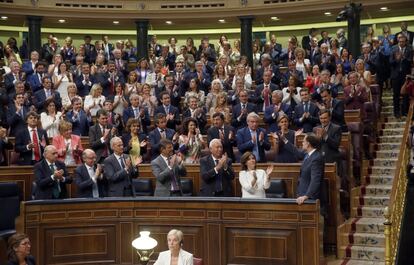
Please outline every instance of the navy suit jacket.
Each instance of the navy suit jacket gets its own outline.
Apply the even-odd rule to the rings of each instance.
[[[37,73],[35,71],[33,74],[27,77],[27,82],[29,85],[33,93],[35,93],[40,90],[42,89],[42,82]]]
[[[345,121],[344,112],[344,102],[341,100],[336,99],[332,99],[332,100],[331,121],[336,124],[340,126],[342,131],[345,132],[347,131],[347,126]]]
[[[85,111],[82,108],[79,112],[77,117],[74,117],[74,115],[73,110],[70,111],[66,113],[66,119],[67,121],[72,123],[72,133],[79,136],[88,136],[89,132],[89,128],[93,125],[92,119],[91,117],[86,115]]]
[[[235,131],[233,127],[228,125],[223,125],[224,127],[224,140],[221,141],[223,146],[223,153],[227,153],[228,157],[232,159],[232,161],[235,161],[235,155],[234,157],[233,147],[237,146],[236,143],[236,135]],[[214,126],[212,126],[208,129],[207,134],[207,138],[208,146],[212,140],[215,139],[220,139],[220,132],[218,128]],[[229,133],[231,132],[233,133],[233,137],[230,141],[229,137]]]
[[[231,125],[236,129],[238,129],[247,126],[247,120],[246,122],[247,115],[243,116],[240,120],[236,119],[240,116],[242,107],[241,108],[241,103],[237,103],[239,104],[234,105],[232,109],[232,118]],[[248,102],[246,106],[247,112],[247,114],[253,112],[257,112],[257,107],[255,104]]]
[[[340,152],[339,151],[339,147],[340,145],[342,132],[340,126],[336,125],[337,124],[330,123],[327,133],[327,137],[326,139],[322,138],[321,141],[321,146],[320,148],[321,152],[325,159],[325,162],[331,163],[335,162],[339,163],[341,156]],[[317,126],[316,128],[322,128],[321,126]]]
[[[323,188],[324,168],[325,165],[323,157],[319,151],[315,150],[311,155],[311,156],[304,160],[302,164],[300,173],[298,181],[297,192],[297,197],[306,195],[310,199],[321,199],[321,189]]]
[[[252,141],[250,130],[247,126],[238,130],[236,135],[238,150],[239,148],[240,153],[244,153],[248,151],[252,152],[254,147],[254,143]],[[270,150],[271,146],[266,131],[262,128],[258,128],[256,131],[256,140],[258,145],[259,157],[255,159],[259,162],[266,162],[266,159],[265,150]],[[259,142],[259,136],[262,131],[264,135],[264,139],[262,143]]]
[[[304,107],[302,102],[296,105],[294,112],[293,121],[296,126],[300,128],[303,128],[303,133],[312,132],[314,126],[315,127],[319,122],[319,108],[313,103],[309,101],[309,110],[310,116],[306,119],[300,121],[300,119],[304,113]]]
[[[11,93],[15,92],[15,88],[14,83],[15,79],[13,74],[11,73],[7,73],[9,74],[4,75],[4,85],[6,89],[8,95],[9,94],[13,94]],[[20,80],[22,80],[21,76],[21,72],[20,75]]]
[[[263,111],[264,98],[262,94],[263,88],[264,90],[264,82],[256,87],[255,93],[255,97],[251,99],[257,106],[257,110],[259,111]],[[278,85],[274,84],[270,82],[269,87],[270,88],[269,99],[270,104],[272,103],[271,99],[271,95],[274,90],[278,90],[279,89]]]
[[[52,173],[45,159],[44,159],[39,162],[35,164],[34,169],[35,181],[37,185],[35,196],[35,200],[50,199],[63,199],[68,197],[66,186],[66,184],[71,184],[72,180],[68,174],[66,167],[64,163],[59,161],[58,160],[54,162],[56,171],[63,169],[64,173],[63,175],[65,179],[64,181],[59,181],[60,190],[61,190],[58,198],[53,198],[53,189],[57,182],[51,178]]]
[[[106,157],[103,157],[105,149],[106,147],[108,151],[108,157],[111,152],[110,145],[110,139],[115,135],[111,135],[111,133],[106,141],[102,143],[101,138],[103,136],[102,133],[99,123],[96,123],[96,124],[90,127],[89,130],[89,134],[90,148],[94,150],[96,154],[97,158],[96,162],[101,162],[101,160]],[[106,128],[108,129],[112,129],[112,126],[108,124]]]
[[[278,126],[277,120],[279,116],[280,111],[283,111],[289,118],[289,120],[291,115],[290,110],[290,106],[284,103],[279,103],[281,104],[279,112],[275,113],[275,115],[273,115],[274,111],[274,106],[273,104],[269,106],[265,109],[264,116],[264,122],[268,124],[268,131],[270,132],[274,132],[279,131],[280,128]]]
[[[14,104],[10,104],[8,109],[7,116],[7,122],[9,126],[10,130],[9,136],[16,136],[19,131],[23,129],[26,125],[25,118],[26,114],[29,112],[29,108],[25,106],[23,106],[23,116],[19,116],[21,115],[16,113],[16,108]]]
[[[84,97],[89,94],[90,90],[93,85],[93,84],[97,83],[96,77],[90,74],[89,75],[89,81],[91,82],[90,85],[86,84],[85,85],[81,82],[84,80],[83,74],[79,74],[81,75],[75,77],[75,82],[78,90],[78,94],[79,96]]]
[[[142,130],[146,133],[148,132],[148,130],[147,126],[151,126],[151,122],[148,110],[145,107],[144,109],[144,117],[141,118],[141,126]],[[126,126],[128,119],[133,118],[135,118],[135,116],[133,108],[130,105],[128,108],[124,109],[123,114],[123,121]],[[139,107],[139,110],[143,109],[141,108],[143,107]]]
[[[172,120],[168,120],[167,123],[167,127],[174,130],[175,132],[176,128],[176,125],[178,125],[181,123],[179,110],[175,107],[170,104],[169,109],[169,113],[166,113],[163,105],[158,106],[155,110],[154,112],[154,116],[159,113],[166,114],[172,114],[174,115],[174,119]]]
[[[159,146],[161,138],[161,136],[158,127],[157,127],[149,133],[149,138],[151,149],[151,160],[155,159],[159,154]],[[166,134],[166,138],[170,140],[172,140],[175,133],[174,129],[166,128],[165,132]],[[178,143],[175,147],[176,150],[178,147]]]
[[[90,177],[87,169],[84,163],[75,169],[75,175],[74,180],[77,187],[77,196],[80,198],[92,198],[93,196],[93,186],[94,182],[93,181]],[[105,195],[105,185],[106,179],[104,178],[102,179],[98,179],[97,182],[98,189],[99,193],[99,197],[104,197]]]
[[[33,74],[35,69],[33,69],[32,63],[30,60],[25,62],[22,65],[22,70],[26,75],[28,77]]]
[[[20,153],[19,160],[18,164],[25,165],[32,165],[32,159],[33,151],[32,149],[28,150],[27,147],[28,144],[31,143],[31,139],[29,133],[30,133],[26,126],[24,128],[16,134],[20,137],[16,137],[15,150],[15,151]],[[41,158],[45,147],[49,144],[49,140],[46,131],[38,128],[37,131],[37,135],[39,139],[40,150],[40,154]]]
[[[34,94],[35,100],[35,106],[38,112],[40,113],[46,111],[46,104],[45,106],[46,100],[46,94],[43,88]],[[52,89],[52,92],[51,92],[54,97],[54,101],[56,108],[57,111],[62,109],[62,101],[60,95],[58,91],[53,91]]]
[[[405,74],[410,74],[411,70],[411,65],[413,61],[413,51],[411,47],[411,45],[407,44],[405,48],[404,54],[403,54],[401,59],[398,62],[396,59],[396,54],[399,53],[400,49],[398,45],[393,46],[392,49],[390,57],[391,71],[391,78],[394,79],[401,78],[405,78]]]
[[[138,168],[133,165],[128,173],[123,167],[122,169],[120,165],[114,154],[108,156],[104,161],[104,175],[108,182],[108,197],[124,197],[124,190],[131,190],[134,196],[134,190],[132,187],[132,178],[138,177]],[[124,157],[128,157],[128,155],[124,155]]]
[[[228,159],[227,170],[225,170],[222,168],[216,173],[214,169],[215,167],[215,163],[211,155],[209,155],[200,159],[200,171],[201,177],[200,196],[209,197],[215,196],[214,193],[216,192],[219,185],[222,187],[223,196],[229,197],[233,196],[232,185],[232,181],[234,178],[234,172],[232,168],[232,163],[231,159]],[[221,180],[221,184],[219,183]]]

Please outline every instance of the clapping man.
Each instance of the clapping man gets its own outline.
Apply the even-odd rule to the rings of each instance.
[[[82,159],[84,163],[75,169],[75,183],[77,186],[77,192],[78,197],[83,198],[93,198],[104,197],[105,193],[104,184],[106,180],[103,177],[103,168],[101,164],[96,164],[96,156],[95,152],[91,149],[85,149],[82,154]]]
[[[233,196],[232,185],[232,181],[234,178],[234,172],[232,168],[232,162],[225,153],[223,155],[223,147],[220,139],[214,139],[210,142],[209,147],[211,155],[204,157],[200,159],[200,172],[202,180],[201,185],[200,192],[200,196],[213,197],[229,197]]]
[[[49,145],[45,147],[44,154],[44,159],[36,164],[35,163],[34,169],[35,181],[37,186],[35,196],[35,200],[54,199],[62,199],[67,198],[67,193],[66,184],[72,183],[72,180],[69,176],[64,163],[57,160],[58,154],[57,150],[53,145]]]
[[[162,139],[159,144],[160,154],[158,157],[151,161],[151,166],[153,174],[156,179],[156,186],[154,196],[166,197],[171,196],[182,196],[182,192],[180,178],[186,176],[186,168],[184,167],[182,154],[180,153],[174,154],[173,144],[170,140],[166,139]]]
[[[223,150],[232,161],[236,161],[235,160],[233,149],[236,145],[236,140],[234,128],[232,126],[224,124],[225,119],[224,114],[220,112],[217,112],[212,115],[213,122],[212,126],[208,129],[207,134],[207,140],[209,145],[213,139],[218,139],[221,141]]]
[[[92,149],[96,152],[97,158],[98,163],[102,163],[105,158],[108,157],[111,152],[109,142],[112,137],[116,135],[116,128],[108,124],[108,114],[106,110],[100,109],[97,113],[96,118],[97,116],[97,123],[93,126],[90,127],[89,132],[89,137],[91,149]]]

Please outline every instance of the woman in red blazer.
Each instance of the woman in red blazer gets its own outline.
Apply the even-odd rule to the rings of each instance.
[[[57,148],[58,152],[58,159],[68,165],[82,164],[81,155],[83,151],[83,147],[82,146],[80,136],[72,134],[72,124],[66,121],[62,121],[59,127],[60,135],[56,135],[53,139],[53,145]]]

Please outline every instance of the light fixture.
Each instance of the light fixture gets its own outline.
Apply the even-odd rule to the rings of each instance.
[[[172,23],[172,21],[165,21],[166,24],[171,25]]]
[[[145,265],[146,264],[147,264],[150,258],[154,251],[154,249],[157,245],[158,244],[156,240],[150,237],[150,232],[148,231],[141,231],[140,233],[140,237],[139,237],[132,241],[132,245],[136,250],[140,258],[140,263]]]
[[[221,23],[225,23],[225,19],[219,19],[218,21]]]
[[[67,21],[64,19],[59,19],[58,22],[61,23],[65,23]]]
[[[381,6],[380,11],[389,11],[388,7],[382,7]]]
[[[9,18],[6,16],[1,16],[0,19],[3,20],[7,20]]]
[[[276,16],[272,16],[270,19],[274,21],[278,21],[280,19]]]
[[[121,22],[118,21],[113,21],[113,24],[117,25]]]
[[[330,12],[325,12],[324,15],[328,16],[332,16],[332,13]]]

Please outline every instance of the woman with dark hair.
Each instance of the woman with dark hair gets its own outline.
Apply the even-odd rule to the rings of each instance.
[[[29,237],[25,234],[17,233],[13,235],[8,239],[8,249],[7,253],[8,257],[8,265],[35,265],[36,263],[34,257],[30,255],[31,245]]]
[[[189,83],[189,88],[187,92],[185,94],[185,98],[184,102],[186,106],[188,105],[190,96],[195,96],[198,100],[199,101],[198,105],[199,107],[203,107],[205,102],[205,95],[204,91],[201,91],[200,88],[200,82],[198,78],[192,78]]]
[[[150,73],[150,65],[147,59],[145,58],[143,58],[139,60],[136,65],[137,65],[135,72],[137,74],[136,81],[141,84],[142,84],[146,83],[147,77]],[[128,83],[130,83],[129,79],[128,78]],[[140,88],[138,85],[138,89]]]
[[[138,120],[133,118],[129,118],[125,127],[127,133],[125,133],[122,137],[123,144],[124,148],[124,153],[129,154],[132,162],[138,161],[138,165],[142,160],[137,160],[137,158],[146,153],[147,147],[147,136],[141,131],[140,124]]]
[[[242,189],[242,198],[266,198],[265,190],[270,187],[270,176],[273,170],[273,165],[268,166],[266,170],[260,169],[256,169],[256,165],[257,163],[256,158],[253,153],[247,152],[242,155],[240,163],[241,163],[242,169],[239,174],[239,181],[241,185]]]
[[[294,110],[295,106],[301,102],[300,94],[300,90],[303,88],[297,86],[298,82],[298,78],[294,75],[290,75],[288,82],[288,86],[282,89],[283,94],[283,98],[282,103],[289,105],[291,110]]]
[[[340,63],[343,65],[343,69],[345,74],[347,74],[352,71],[353,71],[354,67],[355,61],[352,57],[352,55],[350,54],[348,49],[344,47],[341,51],[340,56],[340,57],[336,62],[337,64]]]
[[[287,115],[281,113],[277,120],[280,130],[277,132],[270,133],[274,141],[274,145],[276,150],[276,156],[273,162],[280,163],[296,163],[299,161],[299,157],[297,157],[297,153],[295,145],[295,141],[296,135],[300,134],[303,130],[294,131],[289,129],[289,120]]]
[[[128,101],[125,95],[124,94],[124,87],[123,83],[119,82],[118,81],[115,85],[115,94],[113,97],[113,112],[121,116],[123,115],[123,113],[124,109],[128,107]]]
[[[187,52],[188,54],[192,54],[195,57],[197,53],[197,50],[194,45],[194,40],[190,37],[188,37],[186,41],[186,46]]]
[[[198,124],[196,119],[189,117],[184,120],[181,134],[179,137],[179,150],[184,156],[184,162],[190,164],[194,164],[199,163],[199,161],[202,149],[205,147],[205,143],[198,127]]]
[[[59,124],[62,117],[62,113],[56,110],[56,106],[54,100],[50,99],[45,102],[46,111],[41,113],[40,116],[42,127],[47,133],[48,137],[53,137],[59,134]]]
[[[68,97],[68,92],[67,88],[69,84],[69,83],[73,83],[73,79],[72,75],[68,70],[68,68],[65,62],[61,62],[58,66],[58,70],[57,75],[53,75],[52,78],[53,87],[57,90],[62,98],[67,97]]]
[[[346,80],[347,78],[345,73],[344,72],[343,64],[339,63],[337,64],[336,65],[336,72],[331,77],[331,82],[336,88],[337,86],[337,91],[343,91],[343,90],[346,85]]]
[[[228,74],[227,74],[225,66],[224,66],[221,64],[217,64],[214,71],[214,79],[218,79],[222,83],[223,89],[223,90],[227,91],[230,89],[232,81]]]

